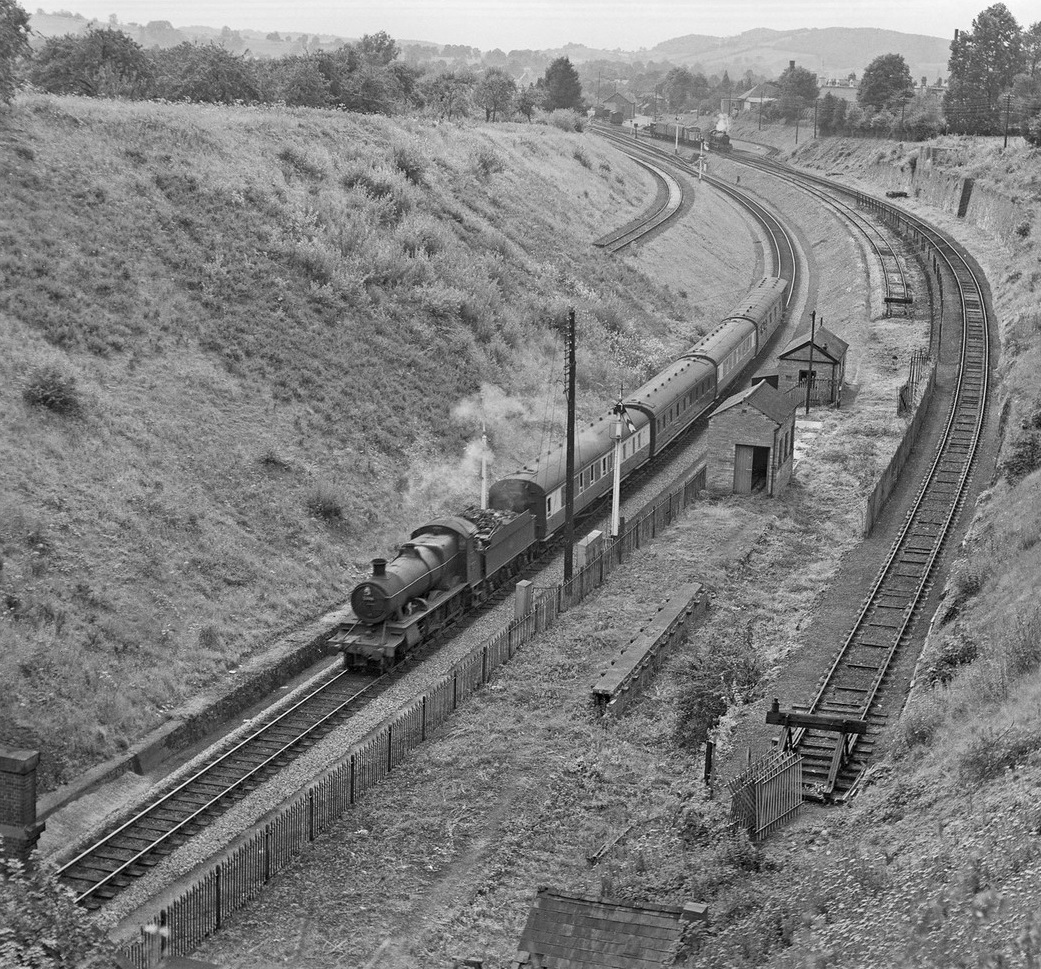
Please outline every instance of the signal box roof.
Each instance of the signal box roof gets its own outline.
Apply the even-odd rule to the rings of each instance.
[[[841,363],[844,358],[849,345],[839,337],[823,326],[816,328],[813,340],[815,354],[821,354],[823,358],[835,363]],[[779,359],[784,359],[795,356],[802,360],[802,351],[808,352],[810,341],[810,333],[804,333],[791,341],[778,355]]]
[[[784,425],[791,417],[794,407],[789,401],[786,395],[775,389],[765,381],[761,381],[726,400],[711,415],[710,420],[714,420],[722,413],[746,402],[779,426]]]

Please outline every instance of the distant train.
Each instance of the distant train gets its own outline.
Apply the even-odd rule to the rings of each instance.
[[[690,147],[700,149],[705,135],[701,127],[688,125],[678,125],[672,122],[657,121],[640,129],[645,134],[674,144],[678,143]],[[714,130],[708,133],[707,137],[710,150],[721,151],[731,151],[731,144],[729,136],[725,131]]]
[[[520,571],[565,524],[566,451],[562,445],[542,453],[534,462],[494,483],[489,490],[490,510],[468,509],[457,516],[439,519],[415,530],[393,560],[374,559],[372,575],[352,590],[351,603],[358,622],[341,626],[331,638],[344,652],[345,662],[393,665],[415,646],[437,632]],[[765,276],[714,329],[631,395],[624,403],[632,429],[623,428],[621,479],[657,455],[728,394],[743,368],[759,353],[783,320],[788,280]],[[610,492],[613,483],[614,445],[611,433],[615,413],[610,408],[577,434],[573,505],[577,515]]]

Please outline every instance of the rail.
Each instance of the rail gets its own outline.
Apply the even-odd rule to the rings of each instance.
[[[186,955],[250,901],[312,841],[326,831],[369,790],[378,784],[417,747],[443,726],[459,705],[475,692],[525,644],[552,625],[560,615],[598,587],[629,556],[666,527],[693,502],[704,485],[704,464],[691,468],[631,518],[623,534],[567,583],[536,592],[531,610],[459,659],[439,681],[373,730],[333,765],[276,811],[273,817],[249,830],[204,869],[175,900],[161,909],[122,950],[125,960],[136,969],[149,969],[166,957]]]

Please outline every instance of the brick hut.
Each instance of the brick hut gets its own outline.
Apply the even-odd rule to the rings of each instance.
[[[810,403],[840,405],[844,383],[847,343],[823,326],[816,329],[813,341],[813,365],[814,383],[811,389]],[[805,402],[805,384],[810,368],[810,335],[806,333],[790,342],[779,354],[777,364],[779,390],[789,395],[795,405]],[[797,389],[802,386],[802,397]]]
[[[795,411],[787,396],[762,380],[744,391],[724,401],[709,418],[707,486],[709,491],[742,494],[764,491],[769,496],[778,496],[791,480],[795,425]]]

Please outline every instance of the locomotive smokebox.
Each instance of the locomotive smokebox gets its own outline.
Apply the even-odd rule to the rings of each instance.
[[[382,558],[376,558],[372,560],[372,573],[373,577],[383,577],[386,573],[387,560]]]

